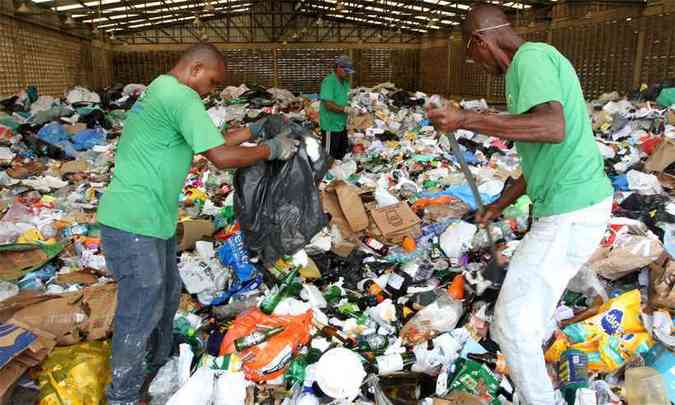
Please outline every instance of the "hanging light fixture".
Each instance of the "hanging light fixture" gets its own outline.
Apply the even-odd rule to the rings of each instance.
[[[193,26],[198,28],[202,26],[202,22],[199,16],[195,16],[195,19],[194,19],[192,24]]]
[[[317,26],[321,27],[323,24],[323,19],[320,17],[319,17],[316,22]]]
[[[67,27],[72,27],[76,25],[76,22],[70,14],[69,13],[64,21],[64,25],[69,26]]]
[[[30,14],[33,12],[32,7],[30,1],[24,1],[16,8],[15,12],[16,14],[25,15]]]
[[[114,31],[112,33],[111,31],[110,38],[111,41],[115,41],[116,39],[116,37]]]
[[[209,0],[204,7],[202,11],[202,12],[206,14],[209,13],[215,13],[215,7],[210,0]]]

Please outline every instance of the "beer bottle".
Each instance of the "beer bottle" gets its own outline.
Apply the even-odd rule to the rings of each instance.
[[[245,336],[235,340],[234,343],[235,349],[239,352],[249,348],[257,345],[265,341],[270,337],[279,333],[285,329],[281,327],[275,327],[266,330],[256,331],[247,336]]]

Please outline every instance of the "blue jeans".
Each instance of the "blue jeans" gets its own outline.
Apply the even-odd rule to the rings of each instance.
[[[166,363],[173,348],[173,319],[178,307],[182,285],[177,269],[176,246],[175,237],[165,240],[131,233],[101,225],[102,248],[106,259],[106,265],[118,283],[117,304],[113,328],[112,347],[112,381],[107,391],[107,397],[110,405],[131,405],[139,402],[141,387],[144,381],[144,361],[147,355],[149,370],[154,371]]]

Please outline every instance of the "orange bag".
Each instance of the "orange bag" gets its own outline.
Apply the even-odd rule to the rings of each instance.
[[[264,314],[256,307],[241,313],[233,322],[221,344],[220,356],[235,352],[234,341],[239,338],[249,335],[255,331],[257,327],[283,327],[283,331],[270,337],[266,341],[242,351],[238,354],[242,360],[242,367],[248,380],[259,382],[271,380],[283,375],[293,356],[300,348],[308,344],[310,337],[310,329],[312,318],[311,310],[297,316],[277,316]]]
[[[448,205],[458,200],[450,196],[444,195],[431,199],[425,198],[417,200],[411,207],[412,210],[416,212],[427,207],[431,205]]]

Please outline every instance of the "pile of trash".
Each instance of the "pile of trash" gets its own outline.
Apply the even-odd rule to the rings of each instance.
[[[517,404],[504,357],[489,333],[500,280],[486,275],[494,238],[500,262],[506,263],[531,225],[530,200],[524,195],[486,230],[473,221],[477,204],[446,136],[437,133],[424,113],[430,96],[385,84],[352,89],[351,104],[358,113],[348,120],[352,150],[343,161],[331,161],[322,150],[318,136],[318,96],[248,86],[230,87],[205,101],[210,117],[221,130],[265,119],[263,139],[283,132],[302,141],[298,154],[288,162],[264,162],[236,171],[218,171],[204,158],[196,156],[181,195],[178,268],[185,288],[174,324],[175,354],[148,386],[153,404],[342,403]],[[110,337],[116,300],[116,286],[105,265],[95,213],[98,200],[110,178],[116,144],[127,112],[145,87],[130,83],[97,93],[76,86],[59,99],[39,95],[34,86],[0,102],[0,291],[0,328],[6,337],[0,370],[0,400],[8,399],[16,386],[39,390],[38,401],[101,404],[110,375]],[[568,287],[548,327],[543,349],[561,404],[636,404],[675,401],[672,313],[675,308],[675,201],[675,103],[658,105],[673,96],[669,88],[652,95],[647,87],[626,99],[613,92],[588,103],[596,138],[616,192],[612,218],[601,246]],[[485,204],[496,200],[509,183],[520,176],[519,159],[511,142],[460,129],[455,134]],[[462,108],[494,113],[484,100],[463,100]]]

